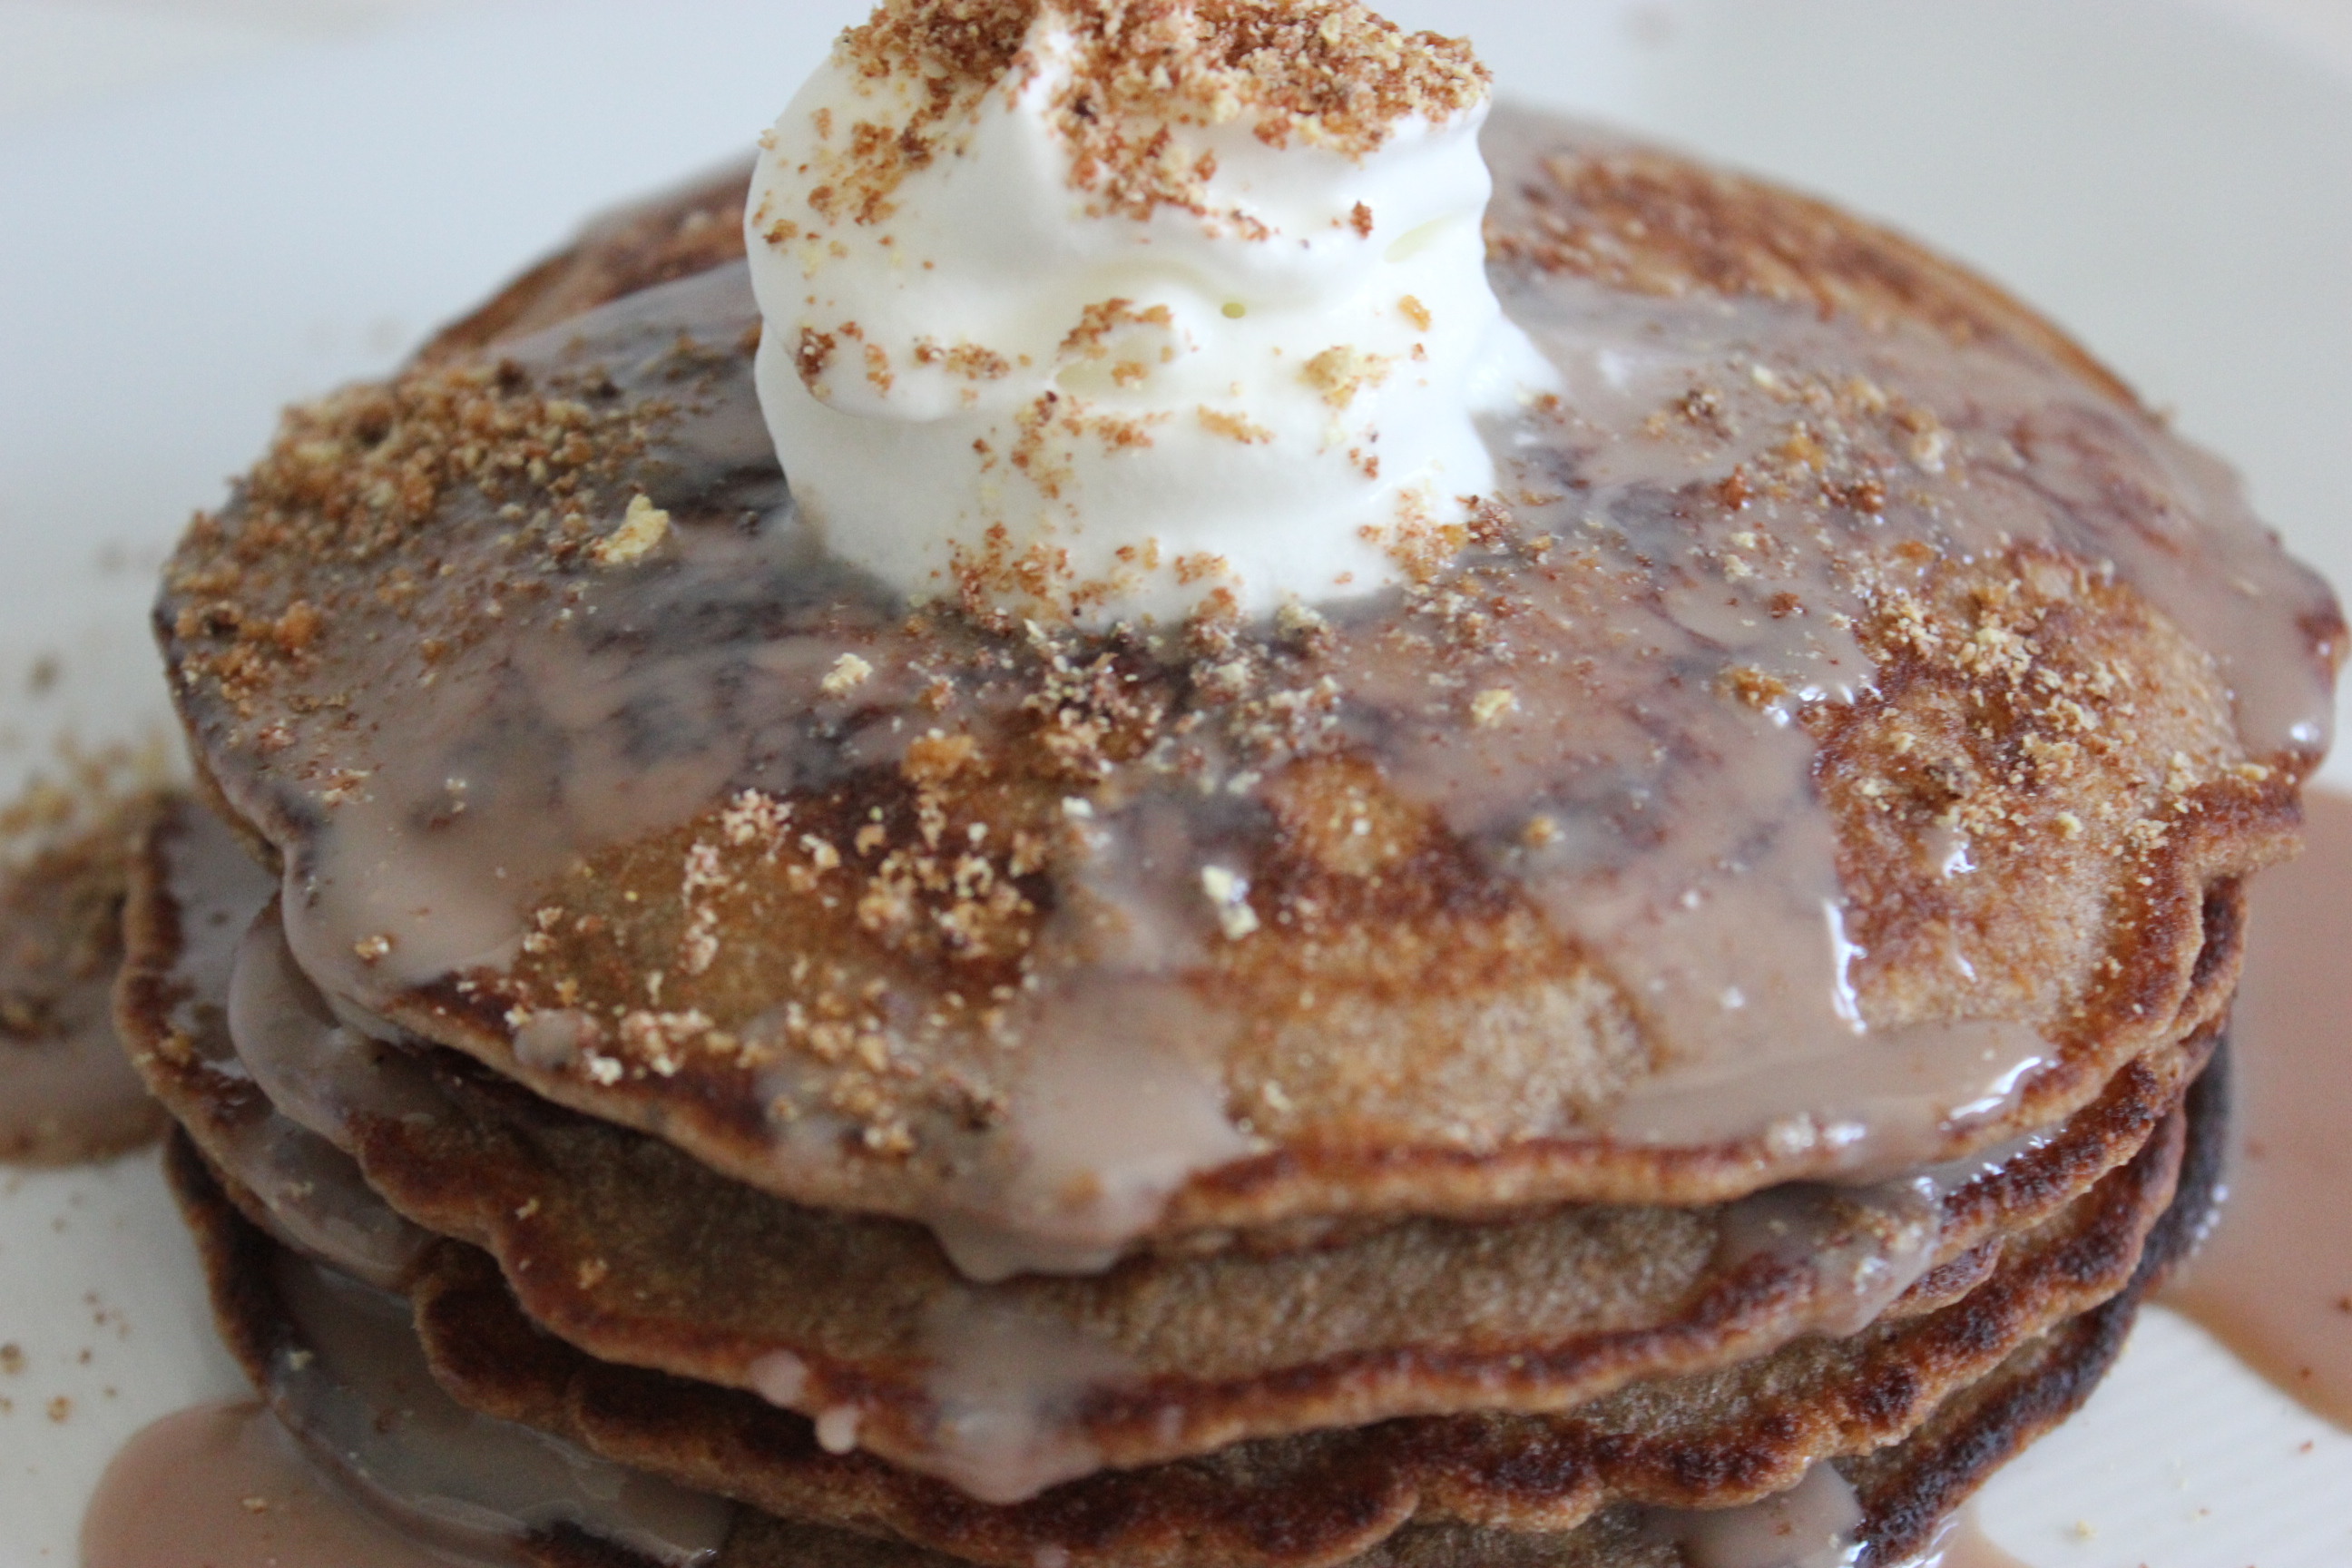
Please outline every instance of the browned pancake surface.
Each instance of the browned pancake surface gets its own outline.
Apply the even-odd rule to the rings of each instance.
[[[674,191],[616,211],[590,225],[572,245],[520,275],[478,309],[439,331],[419,353],[420,361],[449,361],[558,325],[611,300],[742,258],[745,247],[741,216],[751,171],[732,168],[684,184]]]
[[[2250,616],[2284,679],[2323,687],[2341,643],[2333,601],[2257,542],[2225,567],[2189,515],[2220,491],[2106,376],[2005,297],[1907,244],[1809,202],[1534,120],[1497,121],[1496,288],[1526,320],[1576,308],[1742,323],[1719,383],[1677,386],[1639,437],[1666,477],[1583,533],[1573,499],[1614,451],[1571,403],[1475,528],[1436,542],[1412,591],[1350,615],[1265,629],[1215,621],[1099,638],[898,605],[775,540],[782,491],[748,401],[749,296],[724,268],[640,293],[550,334],[430,364],[298,414],[230,510],[194,527],[170,569],[158,618],[191,734],[223,801],[323,890],[300,949],[320,981],[567,1105],[660,1134],[718,1171],[800,1202],[937,1220],[973,1218],[1100,1245],[1340,1214],[1486,1214],[1567,1200],[1699,1204],[1837,1168],[1851,1156],[1786,1122],[1633,1136],[1624,1115],[1704,1044],[1623,973],[1636,955],[1705,944],[1571,928],[1574,911],[1650,868],[1796,855],[1816,812],[1846,905],[1853,1008],[1875,1034],[1993,1025],[2047,1047],[2011,1104],[1958,1126],[1927,1118],[1893,1163],[1956,1153],[2079,1110],[2125,1062],[2211,1022],[2234,980],[2237,882],[2289,848],[2305,752],[2241,733],[2212,629],[2168,616],[2091,549],[2158,537],[2185,580],[2268,571],[2278,591]],[[1064,1047],[1116,1035],[1138,1050],[1183,1112],[1165,1207],[1034,1175]],[[1721,583],[1752,626],[1855,605],[1856,695],[1835,702],[1706,646],[1685,599]],[[1942,555],[1895,531],[2014,517],[2077,542]],[[575,256],[560,309],[667,273],[624,246],[612,268]],[[1970,427],[1971,383],[2047,386],[2055,401],[2008,428]],[[1888,384],[1802,373],[1823,342],[1886,367]],[[1732,936],[1820,942],[1802,910],[1734,923]],[[1932,337],[1949,383],[1899,384]],[[1827,994],[1806,969],[1780,986],[1768,952],[1755,990]],[[1656,564],[1644,528],[1719,576]],[[1239,884],[1245,904],[1213,909],[1201,889]]]

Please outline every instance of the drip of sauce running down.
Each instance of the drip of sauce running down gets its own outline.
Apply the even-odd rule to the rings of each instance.
[[[351,1155],[352,1116],[381,1121],[455,1114],[405,1055],[340,1023],[290,959],[268,889],[212,817],[196,813],[166,838],[173,900],[193,930],[214,934],[191,945],[173,970],[187,1031],[221,1082],[252,1082],[268,1098],[229,1142],[211,1145],[214,1163],[268,1205],[265,1226],[294,1251],[385,1289],[398,1289],[425,1240],[370,1189]],[[1133,1384],[1140,1370],[1113,1348],[1065,1320],[1038,1316],[977,1289],[938,1302],[924,1326],[928,1389],[940,1412],[927,1468],[987,1501],[1012,1501],[1100,1467],[1102,1456],[1076,1423],[1087,1394]],[[1780,1272],[1811,1272],[1811,1327],[1828,1334],[1862,1329],[1939,1259],[1948,1202],[2042,1145],[2033,1137],[1870,1188],[1803,1184],[1771,1190],[1731,1205],[1723,1217],[1722,1250],[1731,1261],[1769,1256]],[[856,1401],[831,1402],[795,1351],[777,1348],[749,1359],[742,1381],[772,1402],[806,1413],[836,1452],[857,1446],[864,1409]],[[216,1056],[220,1036],[196,1020],[206,1007],[225,1012],[231,1053]]]
[[[256,1401],[204,1405],[164,1417],[134,1436],[110,1465],[84,1518],[80,1543],[82,1568],[446,1568],[452,1562],[378,1519],[324,1477],[269,1412]]]
[[[2164,1300],[2212,1331],[2247,1363],[2315,1413],[2352,1429],[2352,798],[2315,793],[2306,797],[2306,847],[2300,859],[2265,874],[2253,887],[2247,963],[2232,1022],[2235,1128],[2224,1217],[2186,1278]]]
[[[665,1568],[702,1568],[716,1556],[733,1516],[730,1503],[614,1466],[531,1429],[463,1410],[437,1386],[411,1329],[407,1303],[287,1254],[276,1259],[270,1282],[293,1337],[269,1371],[267,1406],[250,1403],[205,1406],[165,1418],[134,1438],[110,1465],[83,1520],[82,1568],[427,1568],[453,1563],[509,1565],[538,1560],[525,1542],[567,1526],[639,1562]]]
[[[507,1560],[516,1542],[568,1525],[665,1568],[700,1568],[716,1554],[730,1522],[730,1505],[601,1459],[535,1430],[462,1408],[436,1383],[413,1328],[408,1302],[297,1258],[281,1254],[272,1271],[274,1291],[302,1350],[282,1350],[270,1370],[268,1394],[279,1416],[370,1506],[407,1531],[473,1559]]]

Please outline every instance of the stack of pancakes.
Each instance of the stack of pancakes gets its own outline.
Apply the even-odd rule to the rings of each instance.
[[[1505,111],[1490,126],[1492,278],[1568,388],[1491,432],[1506,480],[1469,526],[1399,538],[1412,585],[1357,601],[1097,632],[1004,614],[981,574],[911,605],[833,560],[773,464],[753,392],[739,177],[624,214],[439,337],[398,377],[299,409],[226,509],[195,521],[167,570],[157,624],[205,801],[164,813],[136,867],[119,1010],[136,1060],[182,1129],[172,1157],[229,1342],[287,1420],[420,1529],[511,1534],[545,1562],[1259,1568],[1337,1564],[1900,1563],[1998,1463],[2078,1404],[2212,1200],[2217,1039],[2236,977],[2244,877],[2290,852],[2343,636],[2333,600],[2247,517],[2230,482],[2047,324],[1953,266],[1816,203],[1552,119]]]

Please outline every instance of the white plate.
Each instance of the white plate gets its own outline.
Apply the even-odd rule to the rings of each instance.
[[[71,732],[86,742],[136,739],[167,724],[142,622],[153,566],[175,529],[261,447],[280,402],[388,365],[426,325],[457,311],[595,206],[730,155],[772,114],[856,5],[695,0],[656,7],[574,3],[464,16],[361,43],[299,51],[202,90],[0,132],[0,799]],[[2305,557],[2352,579],[2342,461],[2352,449],[2352,87],[2200,11],[2126,0],[1395,1],[1397,19],[1473,35],[1509,90],[1583,109],[1826,193],[1970,259],[2044,307],[2247,473],[2258,503]],[[1991,1534],[2040,1568],[2311,1568],[2352,1560],[2352,1441],[2294,1410],[2179,1321],[2156,1313],[2092,1408],[1993,1484],[1985,1507]],[[80,1503],[113,1447],[151,1416],[237,1384],[203,1324],[190,1254],[144,1156],[103,1169],[0,1182],[0,1341],[20,1343],[30,1364],[0,1386],[0,1568],[69,1564]],[[45,696],[26,682],[42,654],[64,670]]]

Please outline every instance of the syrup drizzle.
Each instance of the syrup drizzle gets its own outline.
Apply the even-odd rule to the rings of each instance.
[[[667,1568],[696,1568],[715,1555],[732,1517],[730,1504],[605,1461],[525,1426],[479,1415],[457,1405],[436,1382],[413,1328],[407,1302],[285,1253],[275,1259],[274,1285],[302,1345],[281,1350],[268,1373],[272,1409],[372,1507],[414,1534],[465,1552],[494,1556],[506,1543],[565,1524],[628,1547]]]
[[[372,1192],[338,1142],[351,1142],[352,1117],[386,1120],[451,1113],[400,1042],[381,1042],[335,1018],[287,954],[269,888],[211,815],[189,811],[164,836],[173,901],[189,942],[175,962],[173,993],[192,1036],[217,1051],[222,1031],[194,1022],[225,995],[229,1054],[206,1062],[209,1070],[264,1090],[235,1146],[214,1153],[227,1173],[268,1203],[267,1226],[292,1249],[386,1289],[400,1288],[429,1239]],[[925,1321],[919,1345],[930,1415],[916,1452],[892,1448],[888,1457],[988,1500],[1013,1500],[1099,1468],[1100,1458],[1077,1416],[1092,1395],[1132,1386],[1141,1371],[1079,1318],[1037,1310],[1015,1290],[974,1284],[941,1299]],[[1738,1270],[1756,1259],[1781,1278],[1809,1278],[1805,1308],[1792,1303],[1782,1331],[1855,1332],[1940,1257],[1951,1201],[2040,1149],[2031,1137],[1870,1187],[1798,1184],[1762,1192],[1724,1209],[1712,1268]],[[814,1381],[796,1347],[749,1348],[730,1381],[811,1417],[835,1448],[860,1446],[866,1410],[855,1398]],[[284,1095],[306,1121],[270,1110],[271,1095]]]
[[[162,833],[161,846],[176,914],[177,937],[168,1021],[199,1053],[183,1070],[194,1074],[224,1134],[212,1154],[262,1207],[261,1218],[275,1237],[293,1249],[384,1289],[404,1284],[432,1238],[392,1211],[365,1184],[353,1159],[337,1143],[341,1124],[322,1119],[316,1129],[284,1113],[234,1047],[255,1013],[268,1013],[276,1028],[252,1053],[272,1063],[296,1058],[300,1029],[316,1026],[322,1005],[290,964],[271,965],[277,925],[271,914],[272,882],[224,826],[194,803],[183,803],[175,814],[188,826]],[[416,1096],[395,1098],[404,1082],[379,1073],[371,1101],[402,1111],[430,1109]],[[326,1063],[337,1063],[347,1039],[337,1034],[317,1042]],[[226,998],[230,1004],[228,1038],[210,1024]],[[237,973],[247,972],[243,1020],[236,1016]],[[268,982],[281,982],[285,994],[258,995]],[[297,1068],[280,1068],[299,1084]]]
[[[305,1124],[274,1112],[259,1119],[229,1160],[230,1174],[270,1202],[270,1229],[297,1250],[383,1289],[398,1287],[426,1239],[364,1184],[353,1162],[328,1140],[346,1140],[350,1115],[436,1115],[432,1089],[401,1051],[360,1041],[333,1022],[285,953],[273,902],[258,911],[235,959],[230,1022],[238,1058],[273,1096],[282,1085],[304,1104]],[[925,1389],[936,1411],[923,1454],[901,1461],[947,1479],[982,1501],[1011,1502],[1097,1468],[1101,1459],[1075,1418],[1087,1395],[1131,1385],[1139,1369],[1072,1321],[1030,1312],[1013,1297],[976,1285],[940,1302],[924,1325]],[[1811,1310],[1789,1327],[1841,1335],[1861,1331],[1937,1258],[1947,1201],[2034,1147],[2026,1141],[1866,1188],[1796,1183],[1727,1205],[1717,1251],[1726,1267],[1760,1257],[1813,1275]],[[811,1385],[804,1363],[791,1350],[772,1350],[745,1363],[740,1381],[774,1404],[807,1413],[837,1449],[856,1447],[861,1410],[855,1403],[828,1405]],[[184,968],[194,996],[216,994],[222,977]]]
[[[1581,1087],[1505,1096],[1482,1136],[1757,1147],[1786,1175],[1885,1176],[2016,1131],[2002,1121],[2054,1048],[1993,984],[1955,926],[1953,1022],[1874,1023],[1832,824],[1794,704],[1852,701],[1874,678],[1851,628],[1878,594],[1907,591],[1906,559],[1959,561],[2039,545],[2108,569],[2200,640],[2232,688],[2243,758],[2297,767],[2326,743],[2329,669],[2308,628],[2327,619],[2326,591],[2275,548],[2218,467],[2052,362],[1759,299],[1636,298],[1594,282],[1500,272],[1500,295],[1569,380],[1568,406],[1491,429],[1526,537],[1557,538],[1574,570],[1503,572],[1527,645],[1494,722],[1465,730],[1459,694],[1433,693],[1427,658],[1360,633],[1412,616],[1389,601],[1334,607],[1335,733],[1593,960],[1637,1021]],[[901,610],[827,557],[769,462],[740,343],[755,319],[740,269],[725,268],[626,299],[512,352],[530,375],[601,375],[625,403],[679,410],[648,451],[642,481],[675,521],[643,570],[531,578],[499,612],[497,637],[425,658],[417,626],[478,623],[479,575],[423,589],[415,624],[394,617],[320,672],[372,717],[366,732],[294,715],[262,763],[223,742],[221,784],[250,821],[289,823],[285,922],[297,961],[338,1008],[392,1013],[453,973],[497,994],[578,858],[678,825],[749,788],[786,799],[904,759],[911,739],[936,726],[987,739],[1008,729],[1022,685],[957,676],[940,708],[920,702],[920,671],[975,652],[946,622],[910,633]],[[1175,1188],[1262,1145],[1234,1106],[1250,1023],[1186,957],[1232,939],[1202,889],[1268,823],[1251,759],[1203,727],[1188,763],[1127,766],[1057,885],[1111,918],[1048,921],[1000,1033],[886,996],[869,1027],[878,1058],[926,1063],[934,1081],[979,1086],[1002,1113],[982,1125],[940,1100],[914,1110],[901,1196],[864,1152],[887,1128],[844,1110],[833,1068],[793,1042],[785,1005],[727,1026],[775,1062],[746,1095],[774,1114],[771,1142],[731,1173],[820,1203],[835,1193],[932,1221],[978,1274],[1097,1268],[1152,1226]],[[1762,499],[1720,514],[1689,500],[1727,472],[1776,461],[1798,384],[1881,387],[1935,415],[1939,445],[1909,457],[1875,511]],[[691,1118],[690,1073],[597,1052],[599,1019],[538,996],[513,1011],[515,1074],[541,1093],[611,1115],[613,1085]],[[1074,1142],[1064,1112],[1144,1053],[1191,1115],[1129,1115]],[[1547,148],[1579,144],[1573,127],[1506,111],[1489,132],[1502,190],[1526,185]],[[1063,1038],[1064,1014],[1140,1000],[1149,1036],[1093,1072],[1099,1038]],[[1720,439],[1657,439],[1647,424],[1696,385],[1713,387]],[[1420,1096],[1349,1108],[1440,1146],[1460,1123]],[[871,670],[849,704],[822,688],[845,648]],[[1947,833],[1938,874],[1965,879],[1984,847]],[[452,491],[452,534],[493,526],[485,500]],[[1740,669],[1786,690],[1759,709],[1723,693]],[[2190,767],[2224,774],[2242,760],[2220,743]],[[1328,1042],[1338,1014],[1299,1021]],[[1166,938],[1118,946],[1108,927]]]
[[[943,1477],[982,1501],[1013,1502],[1100,1468],[1101,1458],[1076,1417],[1088,1396],[1133,1385],[1140,1370],[1076,1321],[1034,1311],[1015,1295],[977,1284],[939,1301],[923,1326],[924,1388],[934,1412],[920,1453],[894,1456],[910,1468]],[[1788,1319],[1786,1331],[1846,1335],[1864,1329],[1937,1258],[1948,1202],[2037,1146],[2023,1140],[1895,1181],[1858,1187],[1792,1183],[1728,1205],[1722,1215],[1717,1267],[1735,1268],[1756,1258],[1811,1277],[1809,1309]],[[255,1075],[270,1093],[288,1083],[319,1129],[344,1140],[351,1115],[436,1115],[433,1090],[401,1050],[361,1043],[332,1022],[283,951],[273,902],[261,910],[236,953],[229,1023],[239,1051],[275,1058]],[[274,1111],[260,1118],[227,1163],[231,1175],[271,1202],[270,1229],[296,1250],[383,1288],[397,1288],[426,1239],[364,1184],[352,1160],[319,1133]],[[837,1452],[857,1446],[861,1406],[828,1403],[792,1349],[752,1354],[737,1377],[772,1404],[806,1413]],[[194,996],[216,994],[222,978],[184,970]],[[284,1171],[268,1156],[282,1146]],[[289,1186],[297,1199],[275,1201]]]
[[[1458,834],[1529,865],[1528,879],[1561,927],[1603,952],[1678,1038],[1703,1044],[1692,1065],[1614,1113],[1613,1131],[1636,1140],[1681,1142],[1801,1123],[1793,1134],[1836,1145],[1844,1169],[1886,1170],[1918,1159],[1955,1112],[1996,1108],[2042,1058],[2040,1039],[2018,1031],[1969,1026],[1891,1031],[1874,1047],[1885,1081],[1856,1076],[1851,1043],[1859,1029],[1827,821],[1808,784],[1811,752],[1786,722],[1711,709],[1675,714],[1675,765],[1717,758],[1680,779],[1648,773],[1568,800],[1549,860],[1518,856],[1525,815],[1545,790],[1586,786],[1540,770],[1558,763],[1530,742],[1519,769],[1465,785],[1444,746],[1386,758]],[[560,638],[524,639],[514,666],[524,679],[518,726],[517,697],[487,672],[457,668],[421,702],[429,743],[413,759],[381,759],[370,797],[336,816],[313,863],[289,868],[289,918],[303,966],[331,992],[337,1014],[390,998],[389,984],[512,961],[532,890],[581,849],[667,825],[751,777],[786,788],[829,765],[789,746],[780,773],[763,778],[746,761],[759,747],[708,731],[676,742],[653,767],[628,749],[630,725],[656,697],[709,718],[748,664],[774,674],[820,668],[816,646],[767,645],[625,663]],[[2246,592],[2218,593],[2200,579],[2207,550],[2242,547],[2259,537],[2214,465],[2149,433],[2101,426],[2108,457],[2168,478],[2223,542],[2197,538],[2186,510],[2166,514],[2175,531],[2150,539],[2097,531],[2120,573],[2202,637],[2237,689],[2239,721],[2256,755],[2308,754],[2324,743],[2325,708],[2304,680],[2310,652],[2280,629],[2294,621],[2280,602],[2308,595],[2307,584],[2279,572]],[[991,1222],[960,1248],[979,1271],[1099,1266],[1191,1170],[1232,1157],[1238,1131],[1217,1118],[1176,1149],[1118,1167],[1123,1150],[1079,1152],[1120,1198],[1061,1226],[1022,1194],[1017,1161],[999,1189],[967,1194],[954,1213]],[[1678,575],[1612,635],[1747,662],[1810,689],[1850,697],[1867,678],[1832,616],[1790,627],[1724,608],[1723,584]],[[1754,1520],[1712,1520],[1675,1538],[1707,1568],[1805,1568],[1850,1557],[1852,1525],[1827,1467]],[[714,598],[744,569],[772,570],[794,556],[793,530],[690,538],[681,549],[691,588]],[[1664,335],[1663,354],[1636,374],[1680,383],[1743,344],[1764,313],[1738,308]],[[1655,542],[1629,497],[1658,475],[1615,475],[1598,460],[1580,504],[1602,518],[1603,552],[1643,560]],[[1657,342],[1611,336],[1605,311],[1529,324],[1580,374],[1633,350],[1660,356]],[[1995,534],[2083,544],[2015,495],[1970,516],[1934,520],[1951,548],[1982,547]],[[1197,873],[1206,849],[1195,845],[1129,893],[1135,907],[1198,934]],[[1675,849],[1618,865],[1611,838],[1627,809],[1665,811],[1675,820]],[[430,908],[388,963],[353,965],[392,911]],[[1982,365],[1979,397],[1992,405],[2046,397],[2044,382]],[[425,830],[456,778],[474,816],[460,830]],[[1843,363],[1855,346],[1823,327],[1804,363]],[[1656,734],[1598,759],[1598,772],[1633,768],[1639,751],[1659,751]],[[1725,977],[1763,972],[1776,984],[1731,1002]],[[634,620],[660,607],[606,595],[615,620]],[[780,1129],[780,1156],[831,1146]],[[1084,1106],[1088,1096],[1047,1084],[1041,1103]],[[1065,1142],[1048,1124],[1016,1130],[1057,1152]],[[2275,1157],[2278,1142],[2251,1140],[2248,1172]],[[1816,597],[1842,590],[1827,575],[1793,584]],[[1947,868],[1966,874],[1969,847],[1948,847]],[[1603,424],[1607,400],[1588,401],[1582,417]],[[2096,410],[2071,406],[2063,417],[2099,424]],[[855,1440],[854,1422],[835,1422],[842,1447]],[[797,717],[772,713],[771,741]],[[1655,396],[1626,397],[1624,408],[1648,410]],[[1895,343],[1881,356],[1899,363],[1913,345]],[[1355,689],[1378,697],[1377,670]]]
[[[715,1557],[731,1522],[731,1504],[614,1466],[533,1430],[462,1409],[435,1383],[401,1300],[283,1253],[272,1262],[272,1282],[299,1342],[280,1348],[267,1377],[266,1400],[206,1405],[165,1417],[133,1437],[110,1466],[83,1519],[83,1568],[425,1568],[458,1563],[513,1568],[526,1540],[568,1527],[628,1548],[636,1558],[667,1568],[700,1568]]]

